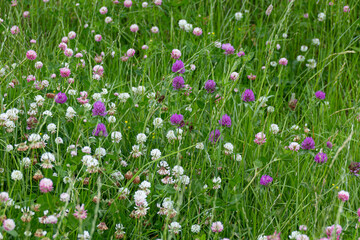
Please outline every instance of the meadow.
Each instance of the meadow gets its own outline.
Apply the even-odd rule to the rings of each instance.
[[[147,0],[1,0],[0,8],[0,239],[120,239],[275,240],[284,239],[307,240],[360,240],[360,69],[360,2],[356,0],[283,0],[279,1],[261,0]]]

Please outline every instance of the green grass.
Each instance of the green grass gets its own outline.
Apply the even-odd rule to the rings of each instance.
[[[142,8],[139,0],[129,9],[112,1],[88,0],[71,1],[63,0],[47,2],[23,0],[15,7],[10,7],[10,1],[0,1],[0,18],[5,20],[0,26],[0,68],[9,67],[0,78],[0,98],[1,114],[12,107],[22,110],[14,132],[8,133],[0,126],[1,162],[1,191],[8,192],[15,206],[0,205],[0,214],[16,221],[15,231],[1,233],[5,239],[25,239],[24,230],[32,231],[32,240],[37,229],[44,229],[50,239],[57,232],[57,239],[74,239],[85,230],[92,234],[92,239],[114,239],[115,225],[120,222],[125,228],[125,239],[256,239],[260,234],[269,235],[276,230],[285,239],[302,224],[309,228],[305,233],[311,240],[325,237],[325,227],[340,223],[343,229],[341,239],[359,239],[360,233],[355,227],[358,222],[357,210],[360,206],[359,178],[349,172],[348,167],[352,161],[358,162],[360,129],[358,121],[360,97],[359,46],[359,2],[337,0],[332,7],[325,1],[289,1],[177,0],[163,0],[161,7],[149,2],[149,8]],[[149,209],[145,217],[138,219],[128,217],[134,209],[134,194],[140,187],[127,178],[117,182],[110,174],[118,170],[124,175],[130,170],[151,183],[150,193],[147,198]],[[110,123],[103,117],[95,117],[78,104],[76,99],[81,91],[88,91],[91,106],[94,102],[92,95],[101,92],[104,87],[109,92],[103,96],[107,106],[111,102],[116,104],[116,123]],[[156,164],[165,159],[171,168],[180,164],[184,169],[184,174],[190,177],[190,184],[177,190],[171,185],[163,185]],[[171,49],[179,49],[186,67],[185,82],[193,88],[188,96],[184,95],[185,90],[173,91]],[[50,138],[45,149],[7,152],[5,146],[23,143],[31,133],[49,134]],[[106,148],[107,155],[99,160],[102,171],[89,174],[81,161],[83,146],[91,146],[93,155],[97,147]],[[78,67],[79,59],[66,57],[58,47],[62,37],[67,36],[70,31],[75,31],[78,36],[67,44],[70,49],[87,52],[84,57],[86,68]],[[181,141],[169,142],[166,137],[167,131],[177,129],[169,123],[173,113],[182,114],[193,130],[185,126]],[[41,169],[39,163],[26,168],[21,162],[24,157],[39,161],[44,151],[55,154],[56,166],[52,169]],[[26,130],[29,108],[37,94],[46,98],[44,105],[38,108],[36,128]],[[316,150],[294,152],[285,149],[293,140],[296,135],[301,143],[305,137],[314,137]],[[240,99],[244,89],[253,89],[257,101],[262,96],[269,96],[267,105],[276,108],[272,114],[258,102],[245,103]],[[156,214],[159,210],[156,205],[168,197],[173,200],[177,215],[172,219]],[[54,191],[44,194],[39,192],[39,183],[32,178],[37,170],[54,181]],[[131,152],[138,133],[145,133],[148,137],[141,158],[131,158]],[[68,92],[69,88],[77,90],[77,95],[68,97],[66,104],[57,104],[45,97],[46,93]],[[27,224],[20,220],[22,213],[14,206],[31,207],[41,203],[40,211]],[[43,216],[43,211],[49,210],[49,215],[59,213],[65,209],[69,210],[68,216],[60,216],[56,225],[39,224],[38,218]],[[96,63],[93,58],[102,52],[106,53],[103,61],[104,75],[100,81],[92,79],[92,70]],[[235,55],[223,55],[224,50],[214,47],[214,41],[232,44],[237,52],[243,50],[246,55],[240,58]],[[199,37],[180,29],[177,22],[184,18],[195,27],[201,27],[204,33]],[[39,80],[49,80],[49,87],[38,91],[23,77],[32,74]],[[224,153],[223,145],[228,142],[234,144],[234,152],[243,155],[240,163]],[[81,222],[72,216],[77,204],[84,204],[89,216]],[[92,131],[99,121],[106,125],[109,137],[92,137]],[[58,72],[68,62],[74,83],[70,85]],[[321,149],[328,154],[328,162],[318,165],[313,158]],[[209,95],[203,87],[208,78],[217,82],[217,90]],[[221,127],[218,122],[223,113],[231,116],[232,128]],[[221,137],[218,143],[212,145],[208,140],[210,131],[220,129]],[[167,226],[174,221],[182,225],[181,235],[172,235]],[[272,176],[275,181],[268,187],[259,185],[260,177],[265,174]],[[257,132],[265,132],[267,140],[261,147],[253,142]],[[136,56],[123,63],[120,59],[130,47],[136,49]],[[341,189],[350,192],[350,200],[342,204],[336,195]],[[78,114],[71,122],[65,120],[66,108],[72,106]],[[223,222],[224,230],[216,234],[210,231],[211,222]],[[145,85],[147,93],[135,97],[130,88]],[[128,92],[131,96],[126,103],[120,103],[114,93]],[[119,187],[127,187],[130,191],[128,199],[119,200]],[[122,133],[121,143],[112,143],[110,135],[114,130]],[[21,181],[11,180],[12,170],[21,170],[24,176]],[[284,57],[289,60],[288,65],[272,67],[270,63]],[[26,52],[30,49],[36,50],[38,57],[35,61],[26,60]],[[59,197],[62,192],[71,193],[71,201],[67,204],[60,202]],[[71,144],[78,145],[78,154],[73,158],[66,149]],[[212,181],[213,177],[222,177],[221,188],[214,191]],[[151,149],[159,149],[163,157],[157,160],[151,160]],[[152,123],[156,117],[164,119],[164,126],[156,130]],[[298,101],[295,111],[287,107],[293,93]],[[162,102],[146,97],[151,92],[165,96]],[[104,221],[109,229],[100,234],[95,226]],[[57,124],[57,132],[51,135],[45,127],[51,123]],[[322,101],[315,98],[315,92],[320,90],[326,92],[326,99]],[[270,132],[270,124],[279,124],[280,131],[276,136]],[[313,69],[305,67],[308,59],[315,59],[318,65]],[[192,224],[201,224],[200,234],[191,233]],[[10,28],[14,25],[21,27],[19,35],[11,35]],[[129,26],[135,23],[141,28],[137,34],[130,32]],[[271,16],[266,16],[265,12],[271,2],[274,6]],[[238,80],[232,81],[229,77],[233,71],[240,73]],[[326,20],[321,22],[316,19],[320,12],[326,13]],[[37,60],[45,64],[40,71],[33,67]],[[99,10],[103,5],[109,9],[107,15],[100,15]],[[244,17],[238,22],[233,15],[240,10]],[[203,141],[205,150],[197,150],[194,145]],[[102,42],[94,42],[94,34],[102,34]],[[13,88],[7,87],[14,78],[20,83]],[[149,32],[152,26],[160,27],[157,35]],[[108,25],[104,22],[105,16],[111,16],[114,21]],[[55,137],[61,137],[65,143],[59,145],[55,143]],[[302,62],[295,61],[298,55],[304,55],[306,60]],[[41,115],[45,110],[51,110],[53,117]],[[331,141],[335,146],[331,149],[326,148],[326,141]],[[302,44],[310,48],[304,53],[299,50]],[[319,47],[312,44],[314,37],[320,40]],[[350,13],[342,12],[345,5],[350,5]],[[23,11],[30,11],[29,19],[22,16]],[[251,74],[257,75],[253,82],[246,77]],[[72,179],[71,183],[63,183],[64,176]],[[120,160],[126,160],[128,167],[121,166]],[[102,200],[97,203],[92,201],[96,195]],[[300,126],[298,131],[289,129],[294,125]],[[89,178],[89,185],[83,185],[84,178]],[[145,44],[150,47],[147,51],[140,49]],[[196,70],[190,71],[190,64],[195,64]],[[305,123],[309,129],[309,134],[304,132]],[[223,98],[216,103],[216,94]],[[38,43],[30,44],[30,39],[35,39]],[[54,79],[49,78],[52,73],[58,76]],[[304,13],[309,13],[309,18],[303,18]],[[191,105],[192,112],[185,110]],[[202,189],[206,183],[210,188]]]

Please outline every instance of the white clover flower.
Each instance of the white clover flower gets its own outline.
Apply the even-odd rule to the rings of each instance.
[[[130,99],[130,95],[127,93],[120,93],[118,96],[118,97],[120,101],[120,102],[125,103],[126,102],[129,97]]]
[[[267,110],[269,113],[273,113],[275,109],[273,106],[268,106]]]
[[[320,40],[318,38],[314,38],[313,40],[312,38],[312,44],[315,45],[319,46],[320,44]]]
[[[236,12],[235,15],[235,19],[237,20],[241,20],[243,18],[243,14],[240,12]]]
[[[10,144],[6,146],[6,151],[9,152],[13,150],[14,149],[13,145]]]
[[[63,144],[63,139],[61,137],[57,137],[56,139],[55,137],[55,143],[58,144]]]
[[[175,234],[179,234],[181,230],[181,225],[177,222],[172,222],[169,226],[169,232],[171,232]]]
[[[48,141],[50,138],[51,137],[47,134],[44,134],[42,138],[43,141]]]
[[[236,153],[235,160],[239,162],[242,161],[242,157],[241,154],[238,153],[237,155]]]
[[[108,118],[108,122],[111,123],[115,123],[116,121],[116,117],[114,116],[109,116]]]
[[[28,141],[31,142],[37,142],[41,140],[41,136],[38,134],[33,134],[35,133],[31,134],[28,138]]]
[[[321,22],[325,20],[326,18],[326,14],[324,13],[319,13],[318,16],[318,21],[322,21]]]
[[[26,157],[22,159],[22,163],[24,166],[25,167],[29,167],[31,165],[31,161],[30,158]]]
[[[178,21],[180,22],[178,23],[180,28],[183,29],[185,29],[185,25],[187,24],[187,21],[183,19]]]
[[[183,167],[177,165],[173,167],[172,172],[174,176],[180,176],[184,174],[184,170]]]
[[[316,68],[317,64],[315,59],[309,59],[307,64],[306,65],[307,67],[312,69]]]
[[[95,155],[97,156],[104,157],[106,154],[106,150],[103,148],[99,148],[95,149]]]
[[[137,142],[138,144],[142,144],[146,142],[147,140],[147,136],[143,133],[139,133],[136,138],[137,138]]]
[[[204,148],[204,144],[201,142],[198,143],[197,142],[195,148],[201,150],[205,149]]]
[[[191,232],[195,233],[199,233],[201,229],[200,225],[196,224],[195,224],[191,226]]]
[[[55,133],[57,128],[57,127],[54,123],[50,123],[47,127],[47,130],[52,133]]]
[[[189,32],[193,30],[193,25],[188,23],[187,23],[184,28],[186,32]]]
[[[160,158],[161,156],[161,151],[158,149],[155,149],[151,150],[150,156],[151,155],[152,156],[152,160],[156,160]]]
[[[161,128],[163,125],[163,120],[160,118],[156,118],[153,120],[153,124],[155,128]]]
[[[302,45],[300,49],[300,51],[305,52],[309,49],[308,48],[306,45]]]
[[[119,143],[121,141],[122,137],[122,136],[121,132],[116,131],[111,133],[111,138],[113,141],[114,142]]]
[[[271,124],[270,129],[270,131],[274,134],[280,133],[279,132],[280,130],[278,125],[276,124]]]
[[[233,147],[234,149],[233,144],[229,143],[225,143],[224,146],[225,150],[225,154],[228,155],[233,153]]]
[[[11,174],[11,178],[15,181],[17,181],[22,180],[23,176],[24,175],[20,172],[22,171],[16,170],[14,170]]]
[[[305,57],[302,55],[298,55],[296,59],[298,62],[302,62],[305,61]]]

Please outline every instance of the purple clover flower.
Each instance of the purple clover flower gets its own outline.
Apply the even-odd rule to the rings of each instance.
[[[92,113],[93,111],[93,116],[99,115],[100,116],[106,116],[107,114],[105,104],[100,101],[98,101],[94,103]]]
[[[221,134],[219,130],[217,128],[215,131],[211,131],[210,135],[209,136],[209,141],[213,143],[216,143],[219,139]]]
[[[181,124],[183,121],[183,115],[179,114],[173,114],[170,118],[171,124],[174,125],[181,125]]]
[[[172,85],[174,90],[178,90],[184,88],[184,81],[183,77],[179,76],[176,76],[173,80],[173,81]]]
[[[324,93],[326,92],[318,91],[315,93],[316,98],[321,99],[321,100],[325,99],[326,94]]]
[[[330,149],[334,146],[333,145],[329,140],[326,144],[329,149]]]
[[[175,60],[177,61],[173,64],[172,69],[172,71],[175,73],[181,73],[181,74],[185,73],[185,69],[184,64],[181,60]]]
[[[273,178],[271,176],[267,175],[263,175],[260,180],[260,184],[264,186],[268,186],[273,180]]]
[[[222,44],[222,49],[226,51],[225,52],[224,54],[226,55],[233,54],[235,50],[233,46],[229,43],[225,43],[227,44]]]
[[[55,97],[55,102],[61,104],[65,103],[67,101],[67,97],[65,93],[63,93],[59,92]]]
[[[327,157],[326,153],[319,152],[316,156],[315,155],[314,161],[318,163],[326,163],[328,158]]]
[[[231,120],[230,116],[229,116],[226,114],[224,114],[219,121],[219,124],[223,126],[230,127],[231,127]]]
[[[209,92],[207,93],[213,93],[215,90],[216,86],[216,82],[213,80],[208,80],[205,84],[204,88]]]
[[[236,54],[238,55],[236,56],[241,57],[245,55],[245,52],[243,51],[241,51]]]
[[[102,136],[107,137],[108,135],[106,128],[106,127],[103,123],[99,123],[93,131],[92,134],[95,136]]]
[[[311,150],[309,149],[314,149],[315,147],[315,143],[313,139],[314,138],[308,137],[302,142],[301,147],[302,149]]]
[[[255,101],[255,97],[253,91],[251,89],[247,89],[243,92],[242,96],[242,100],[246,102],[251,102]]]

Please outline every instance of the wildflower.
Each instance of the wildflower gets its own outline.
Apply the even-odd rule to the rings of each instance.
[[[207,80],[206,84],[205,82],[205,87],[204,87],[207,91],[209,93],[213,93],[215,90],[216,86],[216,82],[213,80]]]
[[[60,196],[60,201],[65,202],[69,202],[70,200],[70,195],[67,193],[62,193]]]
[[[232,74],[231,72],[230,79],[233,80],[237,80],[239,77],[239,73],[235,72],[233,72]]]
[[[209,136],[209,141],[213,143],[216,143],[219,139],[221,134],[219,130],[217,129],[214,131],[215,130],[211,131],[211,132]]]
[[[87,210],[85,210],[84,205],[83,203],[82,205],[78,205],[77,204],[76,209],[73,215],[74,215],[75,218],[80,219],[86,219],[87,217]]]
[[[105,116],[107,115],[106,108],[104,103],[100,101],[98,101],[94,103],[92,113],[93,111],[93,116],[97,116],[97,115],[101,116]]]
[[[132,6],[132,1],[130,0],[125,0],[124,3],[124,7],[129,8]]]
[[[260,184],[264,186],[268,186],[273,180],[273,178],[271,176],[267,175],[263,175],[260,180]]]
[[[169,226],[169,230],[170,232],[175,234],[176,235],[180,233],[181,231],[181,225],[177,222],[172,222]]]
[[[179,59],[181,56],[181,51],[177,49],[173,49],[171,53],[171,57],[174,59]]]
[[[255,97],[253,91],[251,89],[247,89],[243,92],[242,96],[242,100],[246,102],[250,102],[255,101]]]
[[[40,190],[42,193],[46,193],[52,191],[53,189],[53,184],[52,180],[47,178],[43,178],[40,182],[39,184]]]
[[[219,124],[223,126],[230,127],[231,127],[231,120],[230,116],[229,116],[226,114],[224,114],[219,121]]]
[[[173,81],[172,85],[174,90],[178,90],[184,88],[184,81],[183,77],[179,76],[176,76],[173,80]]]
[[[243,51],[239,51],[237,54],[238,57],[241,57],[245,55],[245,52]]]
[[[14,181],[18,181],[22,179],[23,177],[23,173],[22,175],[21,171],[17,170],[15,170],[11,173],[11,177]]]
[[[102,36],[99,34],[98,34],[94,36],[94,38],[96,42],[100,42],[102,40]]]
[[[185,73],[185,69],[184,64],[181,60],[175,60],[177,61],[173,64],[172,69],[172,71],[175,73],[181,73],[181,74]]]
[[[237,20],[241,20],[243,18],[243,14],[240,12],[236,12],[235,15],[235,19]]]
[[[343,190],[339,192],[338,193],[338,198],[344,202],[349,200],[349,193]]]
[[[326,144],[329,149],[330,149],[334,146],[333,145],[329,140]]]
[[[137,142],[138,144],[142,144],[146,142],[147,140],[147,136],[143,133],[139,133],[136,138],[137,138]]]
[[[5,219],[3,222],[3,229],[6,231],[10,231],[14,230],[16,225],[15,224],[14,220],[12,219]]]
[[[186,24],[187,24],[187,21],[183,19],[181,21],[180,19],[178,23],[180,28],[183,29],[184,29]]]
[[[60,73],[61,77],[65,78],[69,77],[71,73],[70,69],[69,69],[65,67],[60,69]]]
[[[158,33],[159,32],[159,28],[155,26],[151,28],[151,32],[154,33]]]
[[[315,94],[316,98],[320,99],[322,99],[320,100],[325,99],[325,93],[321,91],[317,91]]]
[[[108,9],[104,6],[105,7],[101,7],[99,11],[101,15],[102,14],[106,14],[108,11]]]
[[[212,224],[211,228],[212,232],[222,232],[224,228],[222,223],[220,221],[216,222],[212,223]]]
[[[20,31],[19,27],[15,25],[16,26],[12,26],[10,30],[11,34],[15,35],[19,33],[20,33]]]
[[[270,4],[267,9],[265,13],[268,17],[271,13],[273,9],[273,6],[274,5]]]
[[[67,101],[67,97],[65,93],[63,93],[59,92],[55,97],[55,102],[61,104],[65,103]]]
[[[314,140],[310,137],[306,137],[308,138],[305,138],[301,145],[301,148],[304,149],[308,150],[313,149],[315,149],[315,144]]]
[[[225,151],[225,155],[229,155],[233,153],[233,148],[234,148],[232,144],[230,143],[225,143],[224,145]]]
[[[160,118],[155,118],[153,122],[154,127],[157,128],[161,128],[163,124],[163,120]]]
[[[233,54],[235,50],[233,46],[229,43],[225,43],[227,44],[222,44],[222,49],[226,51],[225,52],[224,54],[226,55]]]
[[[320,152],[315,156],[315,159],[314,157],[315,162],[320,163],[326,163],[327,161],[327,157],[326,153]]]
[[[155,149],[151,150],[150,156],[151,155],[152,156],[152,160],[156,160],[160,158],[161,157],[161,153],[159,149]]]
[[[286,66],[288,64],[288,60],[286,58],[282,58],[279,60],[279,64],[282,65]]]
[[[102,136],[107,137],[108,135],[107,130],[106,132],[106,127],[103,123],[99,123],[93,131],[92,134],[95,136]]]
[[[111,133],[111,138],[113,141],[114,142],[118,143],[120,142],[122,138],[122,134],[120,132],[116,131]]]
[[[347,5],[343,7],[343,12],[347,12],[345,13],[350,12],[350,7]]]
[[[29,50],[28,52],[27,50],[26,57],[30,60],[35,60],[37,57],[37,55],[35,51],[33,50]]]
[[[201,229],[200,225],[196,224],[195,224],[191,226],[191,232],[195,233],[199,233]]]
[[[162,4],[162,0],[154,0],[154,4],[160,6]]]
[[[266,141],[266,137],[264,133],[262,132],[260,132],[255,135],[255,139],[254,142],[259,145],[261,145],[265,143]]]
[[[136,32],[139,31],[139,26],[136,24],[132,24],[130,27],[130,31],[132,32]]]
[[[292,151],[296,151],[297,152],[300,148],[300,144],[297,143],[297,142],[294,142],[290,143],[290,144],[287,148]]]
[[[318,16],[318,21],[322,21],[321,22],[325,20],[326,16],[325,13],[319,13]]]
[[[193,34],[197,36],[203,35],[202,34],[202,29],[198,27],[196,27],[195,29],[194,27]]]
[[[173,114],[170,119],[172,125],[181,125],[181,124],[183,121],[183,115],[179,114]]]

